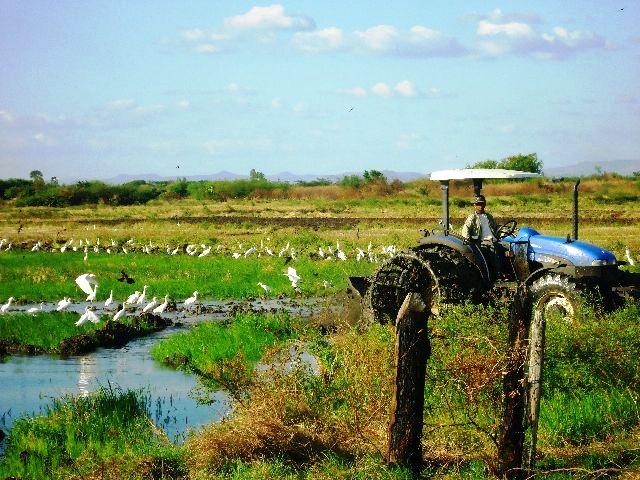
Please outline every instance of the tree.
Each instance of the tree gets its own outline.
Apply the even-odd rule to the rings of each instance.
[[[37,180],[43,180],[43,173],[39,170],[32,170],[29,175],[31,179],[35,182]]]
[[[504,159],[499,162],[499,168],[503,168],[505,169],[536,173],[542,173],[543,162],[539,160],[536,153],[531,153],[526,155],[520,154],[504,158]]]
[[[365,183],[386,183],[386,178],[382,172],[375,170],[364,170],[363,176]]]
[[[249,176],[250,181],[265,181],[267,180],[265,174],[254,169],[251,169]]]
[[[496,168],[536,173],[542,173],[543,162],[539,160],[536,153],[531,153],[529,154],[519,154],[507,157],[499,161],[489,159],[470,165],[470,168],[477,168],[496,169]]]

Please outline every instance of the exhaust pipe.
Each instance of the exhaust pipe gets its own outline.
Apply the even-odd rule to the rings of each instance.
[[[572,237],[573,241],[578,240],[578,188],[580,183],[580,179],[578,179],[575,184],[573,190],[573,217],[572,221],[573,225],[573,233]]]

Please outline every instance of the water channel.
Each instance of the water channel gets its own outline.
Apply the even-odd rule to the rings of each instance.
[[[196,400],[199,383],[195,376],[164,367],[151,358],[150,349],[159,340],[203,321],[221,320],[240,306],[256,311],[286,311],[295,315],[308,316],[319,308],[319,303],[316,299],[301,303],[286,299],[272,300],[245,302],[204,302],[199,314],[186,314],[182,312],[174,312],[167,314],[177,323],[173,326],[148,336],[137,339],[118,349],[99,349],[86,355],[63,358],[49,355],[31,356],[13,355],[0,362],[0,428],[6,433],[15,420],[25,415],[44,413],[53,400],[66,394],[87,395],[101,386],[118,387],[124,389],[143,389],[150,399],[150,415],[157,426],[161,427],[172,441],[180,443],[190,430],[221,419],[231,411],[230,399],[223,391],[213,392],[210,404],[203,405]],[[84,304],[75,304],[72,311],[83,312]],[[4,449],[0,443],[0,452]]]

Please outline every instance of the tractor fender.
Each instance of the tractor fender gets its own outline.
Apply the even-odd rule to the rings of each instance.
[[[442,245],[450,248],[460,253],[473,265],[477,268],[484,282],[487,284],[491,283],[488,263],[480,249],[475,245],[469,243],[462,238],[453,235],[435,234],[431,234],[420,239],[419,245]]]

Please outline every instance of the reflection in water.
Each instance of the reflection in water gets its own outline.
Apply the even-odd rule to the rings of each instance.
[[[79,365],[78,388],[79,393],[83,397],[87,397],[90,392],[90,383],[91,379],[95,377],[95,361],[91,358],[86,356],[84,357],[80,357]]]

